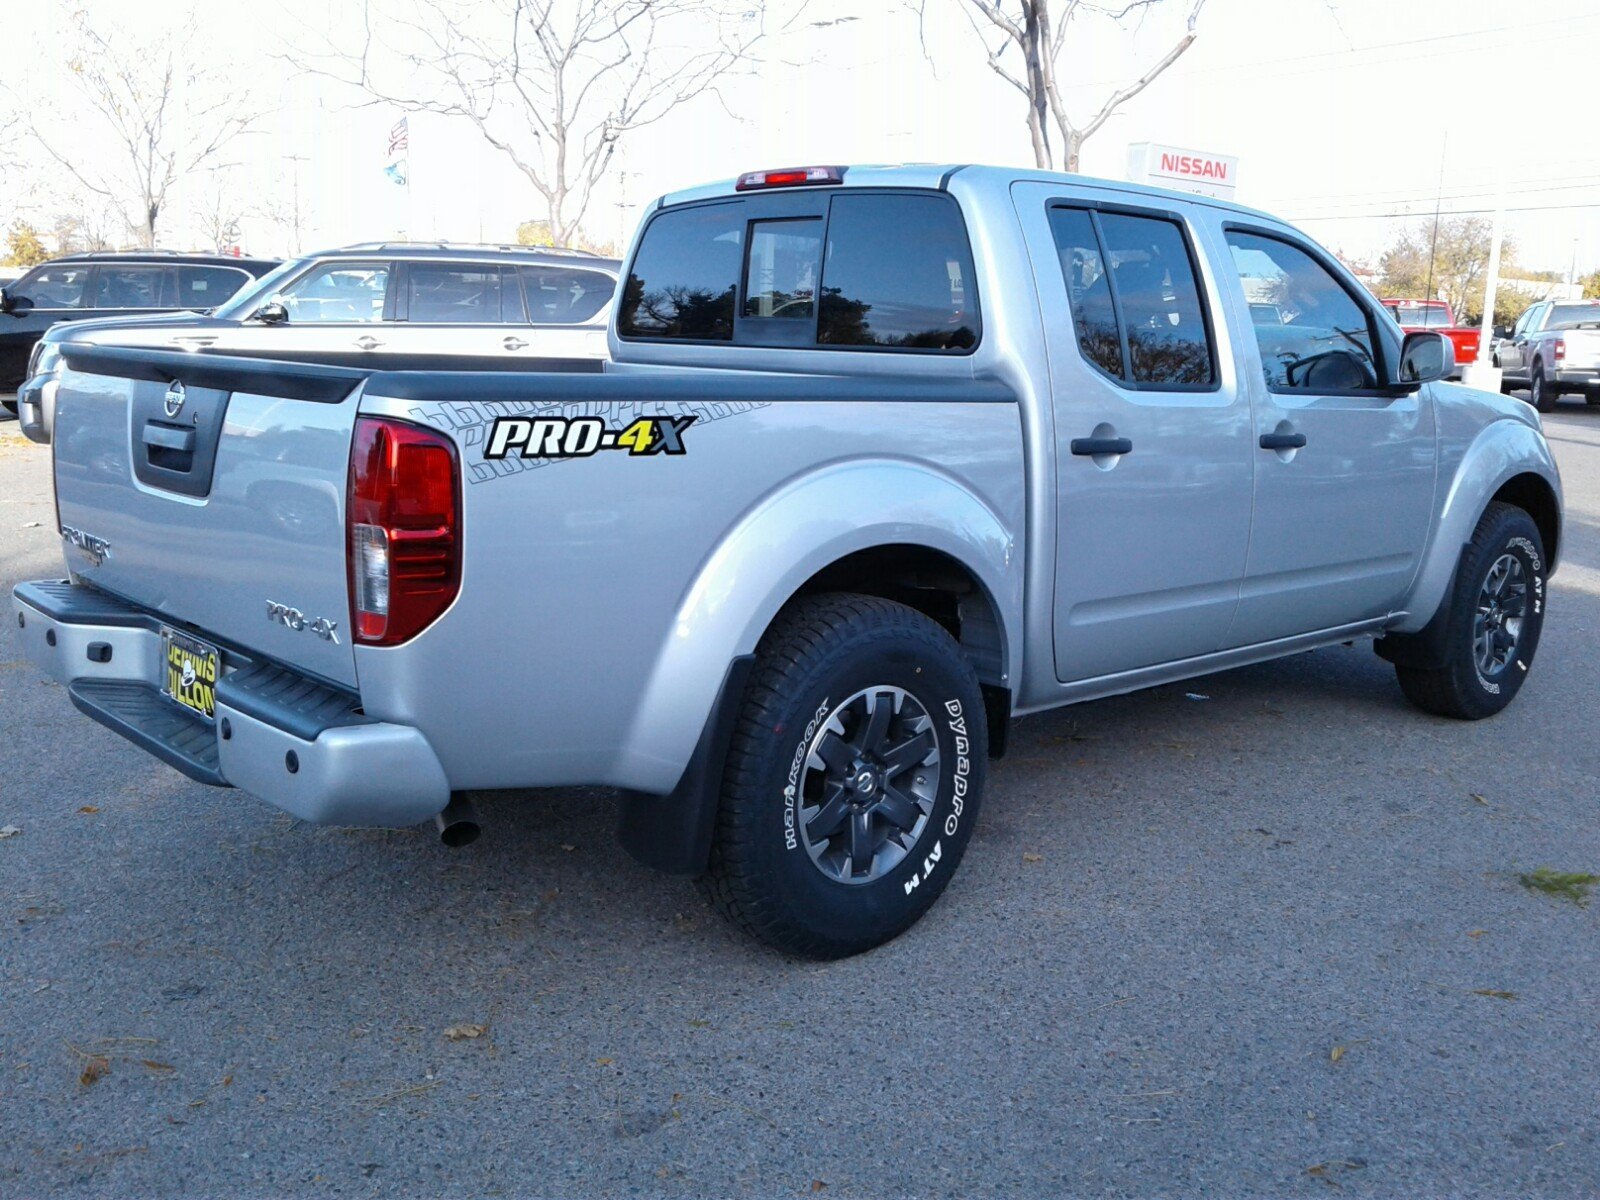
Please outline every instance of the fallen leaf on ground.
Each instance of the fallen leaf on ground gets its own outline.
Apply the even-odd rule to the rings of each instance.
[[[1037,863],[1042,861],[1042,855],[1035,853],[1025,853],[1021,856],[1024,863]]]
[[[1508,991],[1489,989],[1473,989],[1471,994],[1495,998],[1508,1001],[1517,999],[1516,993]]]
[[[1469,796],[1476,804],[1487,806],[1489,802],[1487,800],[1483,795],[1474,793]]]
[[[151,1070],[156,1071],[170,1072],[176,1070],[172,1065],[153,1060],[145,1059],[140,1060],[142,1065]]]
[[[80,807],[77,811],[84,814],[95,814],[100,811],[99,807],[94,805],[85,805]]]
[[[1330,1052],[1330,1058],[1331,1062],[1336,1063],[1340,1061],[1346,1052],[1346,1048],[1341,1045],[1335,1045]]]
[[[570,853],[574,852],[576,848],[575,845],[562,843],[561,846],[562,851]]]
[[[86,1061],[79,1079],[79,1084],[86,1087],[93,1084],[108,1073],[110,1069],[110,1060],[102,1056],[91,1056]]]
[[[1466,935],[1473,938],[1477,938],[1485,935],[1489,930],[1479,928],[1479,929],[1469,930]]]
[[[810,1190],[814,1193],[822,1192],[828,1186],[825,1181],[814,1179],[811,1184]]]
[[[613,1064],[615,1060],[609,1057],[603,1057],[596,1060],[596,1066],[608,1066]]]
[[[5,839],[17,836],[23,831],[20,828],[12,825],[6,825],[0,828],[0,839]]]
[[[443,1035],[448,1039],[454,1041],[479,1038],[487,1032],[487,1026],[482,1024],[462,1023],[446,1028]]]

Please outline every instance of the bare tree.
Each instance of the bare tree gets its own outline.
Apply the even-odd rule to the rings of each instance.
[[[1069,114],[1058,85],[1057,71],[1075,19],[1084,16],[1099,16],[1119,23],[1163,5],[1164,0],[1124,0],[1120,3],[1101,4],[1083,0],[939,0],[960,7],[983,46],[989,67],[1023,95],[1027,103],[1027,121],[1037,167],[1054,170],[1058,160],[1051,139],[1052,126],[1060,137],[1059,162],[1066,171],[1077,172],[1083,144],[1106,123],[1121,106],[1141,92],[1180,57],[1196,39],[1198,18],[1206,0],[1181,0],[1189,6],[1184,34],[1151,66],[1131,82],[1112,91],[1093,114],[1080,122]],[[919,18],[924,18],[928,0],[915,0]]]
[[[53,112],[54,121],[45,129],[38,122],[39,106],[29,107],[29,127],[36,142],[80,187],[114,205],[126,225],[148,249],[155,246],[159,221],[174,187],[215,158],[230,141],[251,126],[256,115],[236,82],[185,60],[185,38],[134,39],[122,31],[107,34],[92,25],[86,9],[71,13],[75,40],[67,65],[82,101],[81,109]],[[102,129],[113,149],[102,164],[89,161],[83,127],[86,120]]]
[[[191,213],[193,222],[206,243],[215,253],[222,254],[240,243],[242,235],[242,224],[248,209],[235,185],[228,169],[220,167],[208,172],[207,184],[196,193]]]
[[[450,6],[419,0],[382,19],[365,0],[360,47],[342,49],[330,44],[291,56],[304,69],[360,89],[369,103],[459,118],[474,125],[486,141],[510,161],[542,199],[552,238],[561,245],[573,241],[622,139],[691,101],[715,93],[720,82],[750,60],[755,47],[767,37],[767,0],[466,0]]]

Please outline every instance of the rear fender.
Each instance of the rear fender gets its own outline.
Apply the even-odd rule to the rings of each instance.
[[[1469,541],[1487,505],[1506,483],[1520,474],[1536,474],[1549,485],[1555,496],[1558,522],[1561,510],[1561,485],[1555,462],[1541,433],[1521,420],[1505,419],[1492,422],[1481,430],[1468,449],[1447,486],[1435,530],[1405,608],[1405,616],[1391,627],[1393,633],[1416,633],[1428,625],[1449,593],[1451,582],[1464,545]],[[1547,572],[1555,570],[1556,548],[1547,546]]]
[[[1011,636],[1022,601],[1022,578],[1015,540],[997,514],[963,485],[923,463],[877,458],[830,464],[788,482],[753,507],[713,549],[686,592],[671,631],[651,670],[619,765],[627,787],[660,794],[671,788],[705,729],[731,661],[751,653],[777,613],[814,574],[849,554],[886,545],[917,545],[941,551],[965,566],[978,580],[999,614],[1008,678],[1017,679],[1019,647]],[[673,764],[664,782],[663,764]]]

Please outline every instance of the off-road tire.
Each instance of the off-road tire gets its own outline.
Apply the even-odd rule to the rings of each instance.
[[[749,935],[795,957],[837,959],[880,946],[911,927],[937,899],[959,865],[978,813],[985,778],[988,736],[982,693],[973,667],[946,629],[910,607],[878,597],[841,593],[800,599],[781,614],[762,638],[728,753],[709,866],[700,886],[714,906]],[[923,788],[931,804],[910,847],[896,844],[852,882],[834,877],[813,854],[812,847],[832,844],[810,833],[821,828],[820,803],[806,820],[808,799],[827,778],[808,753],[851,696],[898,688],[915,700],[930,723],[938,757],[931,767],[894,767],[897,796],[914,783]],[[880,862],[903,853],[904,857],[878,874]],[[909,737],[905,724],[889,736]]]
[[[1520,689],[1530,669],[1541,635],[1547,597],[1545,553],[1537,526],[1525,510],[1496,501],[1487,507],[1470,542],[1464,548],[1451,593],[1446,599],[1445,664],[1437,669],[1396,665],[1398,680],[1406,697],[1420,709],[1436,715],[1473,721],[1494,715],[1506,707]],[[1477,620],[1491,572],[1507,554],[1518,561],[1525,591],[1521,625],[1505,666],[1486,675],[1479,665]]]
[[[1536,363],[1530,371],[1529,394],[1529,403],[1540,413],[1550,413],[1556,410],[1559,397],[1559,392],[1548,385],[1544,378],[1543,368]]]

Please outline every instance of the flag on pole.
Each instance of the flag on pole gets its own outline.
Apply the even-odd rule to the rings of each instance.
[[[408,185],[409,132],[408,117],[403,117],[389,130],[387,158],[384,173],[395,183],[401,186]]]

